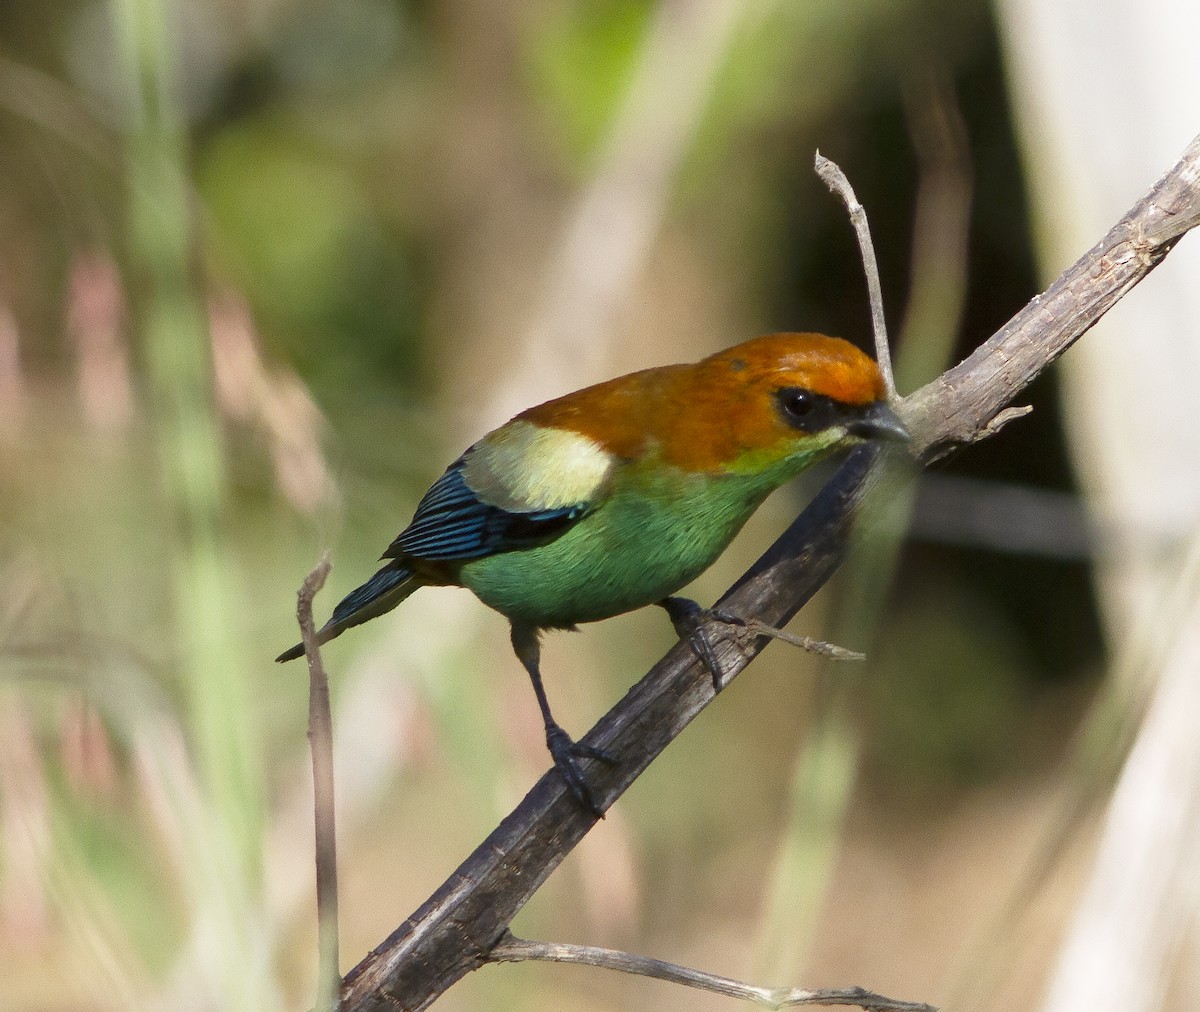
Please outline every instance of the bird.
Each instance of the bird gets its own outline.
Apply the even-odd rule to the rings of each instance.
[[[539,670],[542,631],[568,630],[650,605],[663,606],[680,636],[690,641],[719,684],[714,658],[697,632],[705,621],[732,621],[675,594],[712,564],[769,494],[822,458],[863,441],[908,441],[908,431],[890,405],[877,362],[847,340],[813,333],[787,332],[756,337],[694,362],[646,369],[584,388],[527,409],[471,445],[424,494],[411,521],[381,556],[382,568],[338,603],[316,637],[320,644],[391,610],[423,586],[462,586],[510,621],[512,649],[532,680],[552,760],[575,798],[587,810],[600,815],[578,760],[616,761],[603,750],[575,742],[553,717]],[[299,643],[276,658],[287,662],[304,654]]]

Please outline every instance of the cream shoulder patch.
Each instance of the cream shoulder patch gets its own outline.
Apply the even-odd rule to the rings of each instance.
[[[591,438],[569,431],[544,427],[516,419],[480,440],[467,453],[463,468],[463,476],[468,485],[484,500],[503,509],[521,511],[556,508],[594,501],[603,489],[614,463],[613,457]]]

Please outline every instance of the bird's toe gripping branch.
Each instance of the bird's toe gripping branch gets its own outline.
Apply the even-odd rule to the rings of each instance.
[[[686,643],[707,668],[712,678],[714,692],[720,692],[724,685],[724,672],[716,653],[714,643],[709,634],[709,626],[716,625],[724,629],[728,635],[729,625],[712,610],[703,607],[693,600],[675,596],[669,596],[658,603],[667,613],[680,640]]]
[[[556,768],[565,781],[572,794],[580,805],[598,818],[603,818],[603,811],[596,802],[578,761],[582,758],[593,759],[611,765],[617,764],[616,758],[604,750],[575,742],[562,727],[555,723],[548,723],[546,729],[546,743]]]
[[[716,633],[718,639],[728,639],[740,646],[762,635],[783,641],[810,652],[836,660],[864,660],[866,655],[827,642],[793,634],[755,619],[746,619],[718,609],[705,608],[690,599],[672,596],[658,602],[667,612],[678,635],[707,667],[712,677],[714,692],[720,692],[726,681],[724,671],[716,654],[712,633]]]

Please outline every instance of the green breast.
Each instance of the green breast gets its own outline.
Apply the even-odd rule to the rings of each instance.
[[[659,601],[691,581],[716,559],[767,495],[799,468],[792,460],[790,466],[756,474],[696,475],[669,468],[629,468],[621,473],[604,503],[556,540],[531,549],[502,553],[463,564],[458,579],[485,603],[515,621],[546,628],[559,628],[609,617]]]

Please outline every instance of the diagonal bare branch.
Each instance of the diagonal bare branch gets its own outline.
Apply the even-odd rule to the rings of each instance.
[[[997,430],[994,419],[1021,391],[1167,255],[1181,236],[1200,222],[1200,137],[1196,137],[1173,168],[1085,255],[964,361],[906,399],[900,409],[914,437],[913,450],[925,463]],[[390,1012],[425,1008],[463,975],[485,963],[516,913],[595,822],[571,798],[560,777],[550,771],[432,897],[346,976],[342,991],[342,1012]],[[719,603],[722,609],[774,625],[783,625],[833,573],[841,561],[853,520],[870,484],[878,452],[873,446],[856,449],[813,503]],[[678,645],[662,659],[583,739],[618,758],[615,767],[592,765],[587,774],[602,808],[610,805],[713,697],[712,680],[686,646]],[[722,642],[717,649],[731,679],[766,643],[761,639],[748,644]]]

